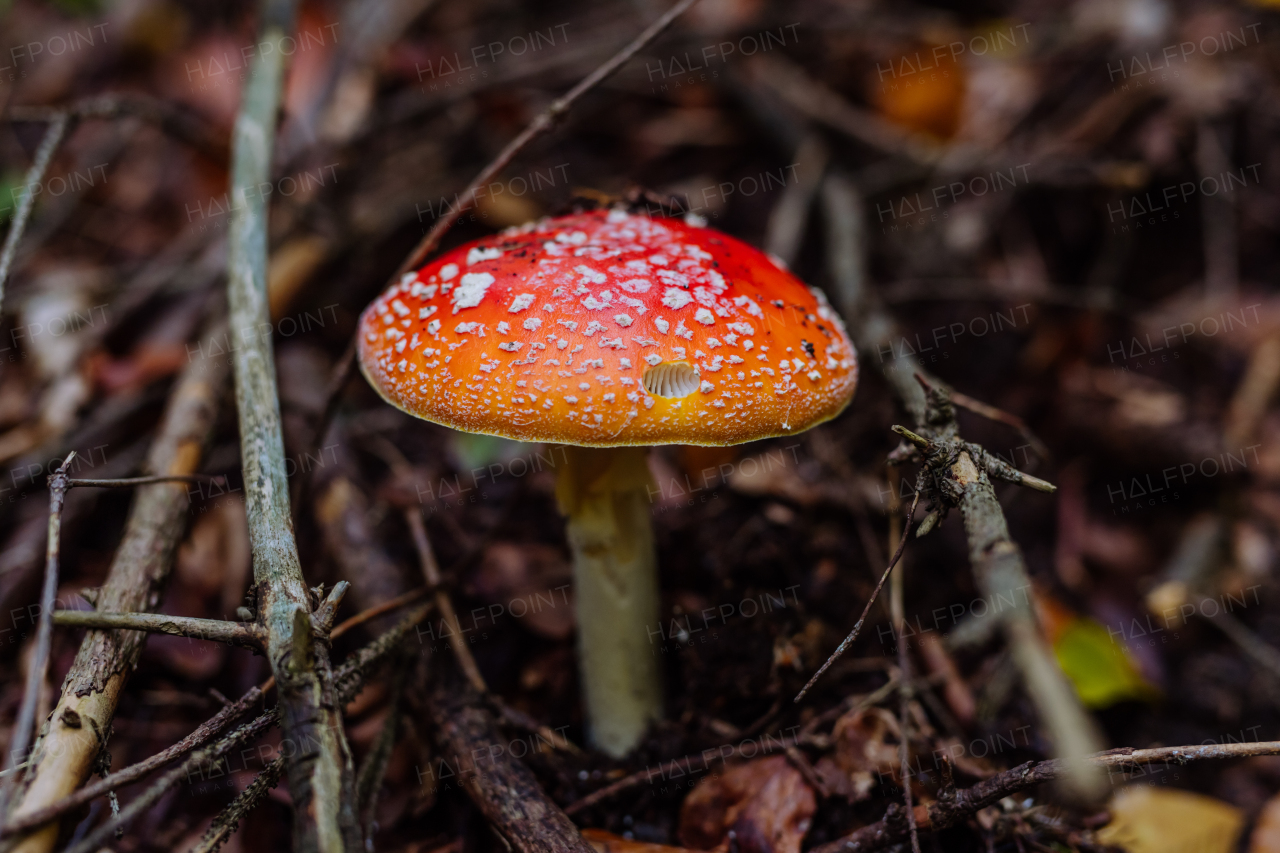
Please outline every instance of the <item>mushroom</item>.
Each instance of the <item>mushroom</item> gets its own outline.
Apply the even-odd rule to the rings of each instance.
[[[359,366],[385,400],[411,415],[464,431],[566,445],[566,461],[558,472],[557,495],[573,556],[579,651],[589,739],[595,747],[617,758],[629,752],[661,713],[661,687],[652,639],[659,626],[657,575],[649,506],[658,493],[647,467],[645,447],[659,444],[729,445],[801,432],[840,413],[852,397],[857,377],[856,354],[840,320],[820,292],[809,288],[763,253],[696,220],[659,219],[614,208],[545,219],[458,247],[402,278],[364,310],[358,329]]]

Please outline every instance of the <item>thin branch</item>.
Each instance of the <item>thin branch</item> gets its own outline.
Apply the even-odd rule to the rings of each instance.
[[[222,643],[262,651],[265,632],[256,624],[143,612],[123,613],[68,610],[58,610],[53,613],[53,622],[59,626],[103,630],[129,630],[164,634]]]
[[[901,557],[906,545],[921,491],[920,484],[917,484],[914,497],[906,519],[905,529],[895,553],[868,600],[858,620],[849,634],[840,644],[794,698],[794,703],[799,703],[826,670],[842,655],[858,636],[872,605],[875,601],[894,567]]]
[[[417,551],[424,576],[429,586],[435,589],[434,600],[437,608],[455,638],[460,638],[464,635],[448,594],[441,586],[442,582],[438,565],[426,533],[424,522],[416,508],[408,507],[404,509],[404,517],[410,528],[415,547]],[[487,686],[467,645],[455,639],[450,645],[460,668],[473,688],[482,695],[488,692]]]
[[[218,136],[211,125],[194,112],[181,109],[168,102],[138,93],[105,93],[84,98],[61,107],[19,105],[10,107],[6,119],[15,122],[56,122],[60,116],[73,119],[112,119],[124,116],[137,117],[156,125],[166,132],[195,148],[213,159],[221,161],[226,157],[226,144]]]
[[[201,749],[188,757],[184,762],[161,776],[116,815],[90,832],[79,842],[69,847],[64,853],[94,853],[115,834],[116,830],[126,826],[146,811],[161,797],[205,765],[215,764],[235,747],[248,742],[263,734],[279,721],[279,706],[241,726],[229,735],[211,746]]]
[[[1023,419],[1013,414],[954,390],[949,393],[954,404],[990,420],[1008,425],[1017,430],[1041,459],[1049,459],[1049,451],[1047,447],[1030,429]]]
[[[554,101],[540,114],[480,172],[463,193],[458,203],[436,222],[432,228],[400,265],[392,279],[397,280],[405,273],[418,267],[437,246],[445,233],[475,201],[478,189],[486,185],[522,151],[534,139],[552,129],[569,111],[578,99],[609,77],[660,34],[698,0],[680,0],[613,56],[584,78],[567,93]]]
[[[363,828],[366,850],[374,850],[374,837],[377,827],[376,817],[378,798],[398,735],[405,683],[411,668],[407,660],[401,660],[395,667],[391,680],[391,693],[388,703],[387,718],[374,744],[357,775],[356,792],[356,808]]]
[[[67,469],[77,454],[73,450],[49,478],[50,512],[48,524],[45,575],[40,604],[40,613],[34,652],[25,685],[22,701],[7,752],[6,764],[8,768],[25,759],[27,748],[31,744],[40,688],[47,679],[52,638],[52,617],[58,584],[62,512],[68,485]],[[2,826],[17,774],[6,776],[0,790],[0,826]]]
[[[1069,763],[1060,758],[1038,762],[1032,761],[999,774],[932,804],[916,806],[914,814],[921,829],[935,831],[957,825],[972,815],[1012,794],[1032,786],[1064,778],[1070,772]],[[1153,764],[1184,764],[1198,760],[1229,759],[1280,754],[1280,742],[1255,742],[1199,745],[1142,749],[1122,748],[1087,756],[1082,760],[1102,775],[1114,769],[1121,772]],[[906,839],[907,835],[905,821],[886,819],[859,829],[851,834],[813,849],[810,853],[866,853],[885,849]]]
[[[112,479],[72,479],[68,481],[70,487],[130,488],[169,482],[207,483],[223,486],[226,482],[224,475],[187,474],[181,475],[176,474]]]
[[[768,58],[758,56],[746,65],[746,74],[753,84],[767,91],[807,118],[845,134],[863,144],[895,157],[904,157],[928,167],[936,166],[951,151],[925,135],[898,127],[869,110],[854,105],[820,81],[807,74],[802,67],[775,54]]]
[[[431,587],[420,587],[383,603],[370,608],[345,620],[334,628],[330,633],[330,640],[335,639],[358,626],[387,613],[416,602],[432,593]]]
[[[894,574],[890,592],[890,611],[896,638],[897,654],[899,673],[899,747],[900,775],[913,853],[921,853],[914,811],[914,798],[911,769],[909,758],[909,705],[912,694],[912,676],[910,655],[905,641],[904,568]],[[891,490],[890,548],[900,551],[909,531],[897,529],[897,518],[901,511],[900,500],[896,489]],[[890,486],[897,480],[897,467],[891,464],[888,468]],[[918,482],[911,510],[913,514],[921,490]],[[898,542],[892,541],[896,535]]]
[[[736,746],[729,745],[732,751],[727,755],[718,750],[706,750],[679,758],[630,774],[571,803],[564,808],[565,814],[572,815],[587,809],[626,790],[651,781],[655,778],[666,779],[673,773],[690,774],[695,765],[699,764],[705,769],[709,769],[706,752],[710,751],[715,752],[712,761],[743,757]],[[777,738],[783,749],[796,746],[803,739],[784,736]]]
[[[1273,677],[1280,678],[1280,650],[1266,642],[1233,614],[1227,610],[1223,610],[1214,617],[1202,616],[1211,624],[1233,641],[1248,657],[1271,673]],[[1197,612],[1203,615],[1205,604],[1215,600],[1199,596]]]
[[[283,756],[268,763],[248,787],[239,793],[225,809],[217,815],[206,832],[189,853],[215,853],[236,830],[240,821],[261,802],[278,783],[284,771],[285,763]]]
[[[294,810],[293,847],[297,853],[356,851],[361,844],[352,805],[353,767],[338,708],[333,701],[326,647],[311,643],[310,601],[293,533],[273,348],[270,335],[244,336],[232,352],[245,498],[259,615],[267,637],[267,654],[278,686],[285,738],[294,743],[314,745],[287,758],[288,785]],[[229,232],[227,287],[231,329],[271,328],[267,290],[267,202],[264,195],[240,190],[269,183],[284,66],[281,42],[292,29],[296,0],[263,0],[259,42],[275,49],[259,51],[248,74],[234,131],[230,186],[241,197],[232,206]]]
[[[582,753],[581,749],[548,726],[539,722],[529,715],[509,705],[494,693],[490,693],[485,696],[487,700],[503,721],[512,726],[537,734],[550,742],[554,748],[577,755]]]
[[[23,187],[27,188],[18,204],[3,247],[0,251],[0,307],[3,306],[4,290],[19,241],[24,231],[34,205],[35,195],[30,188],[41,183],[54,153],[68,130],[71,120],[66,112],[60,112],[52,117],[32,164],[24,177]],[[0,793],[0,806],[4,806],[4,796]]]

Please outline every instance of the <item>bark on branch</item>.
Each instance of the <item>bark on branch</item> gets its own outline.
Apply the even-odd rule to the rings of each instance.
[[[436,739],[441,761],[449,762],[460,785],[510,847],[521,853],[592,853],[593,849],[581,836],[577,828],[565,814],[540,788],[531,771],[505,749],[492,715],[484,706],[480,695],[469,687],[439,685],[432,691],[430,712],[436,728]]]
[[[357,851],[361,844],[353,810],[353,765],[333,693],[326,647],[311,641],[311,605],[299,561],[290,511],[279,403],[271,337],[256,330],[271,328],[267,290],[267,209],[265,196],[248,190],[271,180],[271,162],[283,70],[282,40],[293,27],[294,0],[264,0],[259,41],[264,47],[254,60],[244,91],[233,137],[231,192],[242,197],[233,201],[228,243],[228,297],[231,325],[239,338],[233,357],[246,509],[250,533],[259,620],[266,632],[267,653],[277,682],[285,736],[295,744],[307,744],[287,761],[288,784],[294,807],[294,850],[300,853]]]
[[[140,612],[128,613],[102,613],[94,611],[63,610],[54,612],[54,625],[102,630],[129,630],[172,635],[223,643],[261,651],[263,647],[263,630],[255,623],[242,623],[219,620]]]

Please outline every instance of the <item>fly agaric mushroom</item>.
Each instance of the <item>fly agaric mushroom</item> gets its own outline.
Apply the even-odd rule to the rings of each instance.
[[[756,249],[692,220],[662,219],[612,209],[545,219],[458,247],[404,277],[365,309],[358,330],[359,363],[366,378],[388,402],[411,415],[468,432],[565,445],[567,462],[558,473],[557,499],[568,520],[568,540],[573,554],[580,660],[590,741],[613,757],[626,754],[661,714],[661,691],[652,633],[659,623],[657,579],[649,507],[656,494],[643,448],[657,444],[728,445],[800,432],[839,414],[853,395],[857,377],[856,354],[840,320],[823,298]]]

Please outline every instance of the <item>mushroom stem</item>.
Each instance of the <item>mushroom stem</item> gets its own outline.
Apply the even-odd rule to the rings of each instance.
[[[650,637],[658,628],[658,589],[656,563],[649,509],[653,486],[643,447],[597,448],[565,446],[566,462],[558,477],[557,496],[561,511],[568,517],[567,536],[573,554],[579,655],[590,743],[612,757],[621,757],[637,745],[650,723],[661,718],[661,690],[656,652]]]

